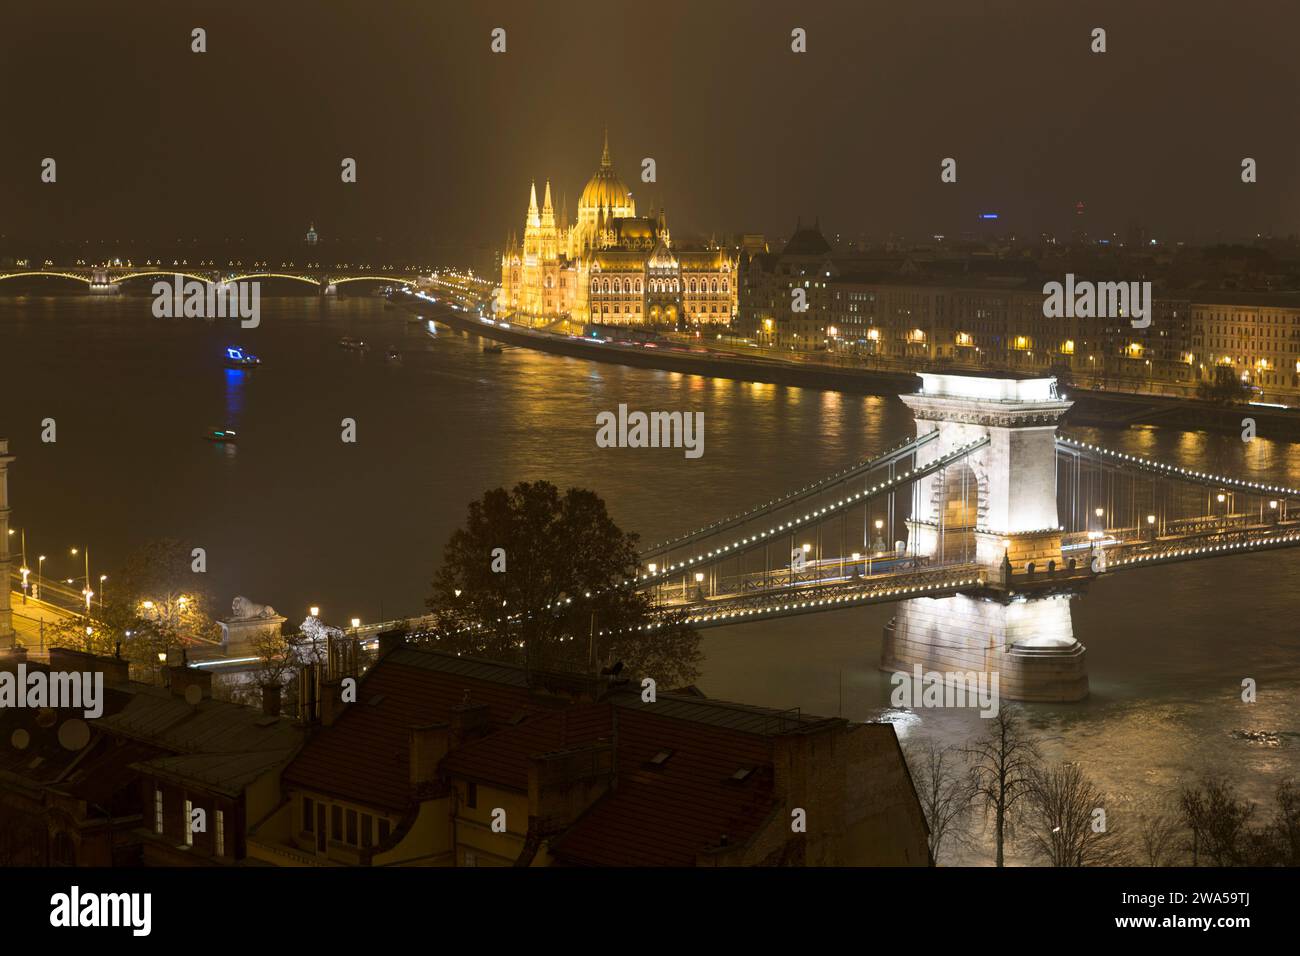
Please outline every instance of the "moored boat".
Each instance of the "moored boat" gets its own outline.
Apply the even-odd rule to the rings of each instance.
[[[228,368],[245,369],[260,366],[261,362],[257,356],[244,352],[240,347],[227,347],[224,362]]]

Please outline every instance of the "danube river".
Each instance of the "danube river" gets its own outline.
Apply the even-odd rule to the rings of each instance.
[[[374,620],[421,612],[435,560],[471,500],[490,487],[537,479],[592,488],[606,500],[617,523],[651,543],[768,499],[895,444],[912,432],[911,415],[899,401],[639,370],[517,350],[485,355],[479,339],[441,328],[436,338],[378,299],[263,298],[261,327],[242,331],[235,322],[152,318],[149,298],[0,297],[1,431],[11,442],[12,527],[27,530],[28,555],[47,554],[46,575],[65,578],[82,572],[68,549],[90,545],[93,577],[108,572],[135,544],[169,536],[207,550],[211,586],[223,605],[240,593],[300,621],[314,603],[330,621]],[[1280,778],[1300,771],[1300,552],[1282,551],[1143,570],[1100,580],[1073,605],[1075,633],[1087,647],[1092,694],[1086,703],[1029,708],[1045,754],[1082,763],[1120,809],[1151,805],[1207,770],[1227,774],[1251,797],[1265,801]],[[888,703],[889,681],[876,668],[889,607],[874,607],[705,631],[702,689],[713,696],[867,720]],[[1197,469],[1300,485],[1300,446],[1259,438],[1247,445],[1235,436],[1157,429],[1067,429],[1077,438]],[[704,456],[688,460],[680,449],[600,449],[594,443],[596,415],[624,404],[646,410],[703,411]],[[980,727],[974,714],[925,712],[898,725],[904,738],[958,741]],[[222,350],[236,343],[261,356],[264,366],[250,373],[223,369]],[[200,436],[213,425],[237,429],[238,446],[209,445]],[[344,351],[337,343],[344,334],[367,340],[369,351]],[[1241,680],[1258,682],[1258,703],[1240,702]],[[356,444],[339,440],[344,417],[356,420]],[[41,421],[57,422],[57,442],[41,443]],[[390,346],[402,350],[400,363],[384,357]]]

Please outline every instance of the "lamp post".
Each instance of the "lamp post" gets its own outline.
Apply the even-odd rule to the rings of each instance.
[[[86,547],[81,550],[84,556],[85,580],[83,595],[85,598],[87,615],[91,608],[91,600],[94,593],[89,586],[90,579],[89,566],[89,549]],[[74,547],[70,549],[71,555],[75,557],[78,553],[78,548]]]
[[[28,583],[28,579],[30,572],[27,562],[27,558],[25,544],[25,528],[21,535],[21,545],[22,561],[20,569],[22,576],[22,602],[25,606],[27,602],[27,595],[29,588]]]
[[[38,558],[37,582],[34,596],[37,600],[40,598],[43,563],[47,557],[41,554]]]

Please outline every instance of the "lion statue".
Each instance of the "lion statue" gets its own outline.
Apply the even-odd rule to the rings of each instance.
[[[255,604],[243,596],[236,596],[232,603],[232,611],[234,619],[264,619],[277,616],[274,608],[268,605]]]

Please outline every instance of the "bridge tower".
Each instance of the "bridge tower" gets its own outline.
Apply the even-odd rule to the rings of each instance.
[[[937,431],[939,437],[919,450],[918,467],[981,438],[988,442],[963,460],[916,482],[911,518],[907,522],[910,551],[931,561],[971,560],[984,567],[985,587],[947,598],[920,598],[903,601],[886,629],[881,668],[911,674],[917,664],[926,672],[998,674],[999,694],[1012,700],[1077,701],[1089,693],[1082,646],[1073,635],[1069,600],[1083,570],[1062,559],[1056,483],[1056,435],[1058,423],[1072,403],[1058,397],[1054,378],[977,377],[924,373],[920,393],[901,397],[914,412],[918,436]]]
[[[0,648],[12,647],[16,641],[12,623],[9,540],[9,517],[10,513],[7,476],[8,466],[14,459],[8,452],[8,440],[0,437]]]

